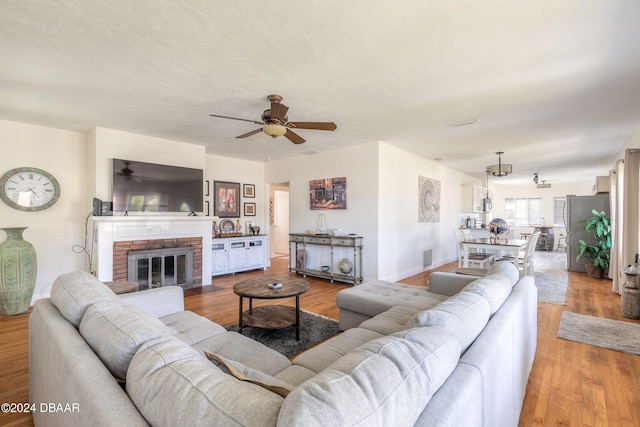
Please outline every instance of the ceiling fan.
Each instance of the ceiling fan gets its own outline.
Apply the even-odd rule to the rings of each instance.
[[[124,163],[124,168],[116,172],[117,175],[122,176],[128,181],[135,180],[133,181],[141,182],[144,180],[154,181],[159,179],[157,178],[147,177],[138,175],[134,175],[136,172],[129,167],[131,162],[129,161],[122,160],[123,165]]]
[[[284,99],[279,95],[273,94],[266,97],[271,103],[271,108],[263,112],[262,117],[262,121],[258,121],[219,115],[209,114],[213,117],[223,118],[251,122],[262,126],[261,128],[238,136],[235,138],[245,138],[256,134],[262,132],[274,138],[281,136],[285,137],[295,144],[302,144],[306,140],[291,130],[293,129],[334,130],[338,127],[334,122],[289,122],[286,114],[289,108],[280,102]]]

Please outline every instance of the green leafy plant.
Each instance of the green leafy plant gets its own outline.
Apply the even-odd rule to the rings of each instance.
[[[595,208],[592,212],[593,216],[585,221],[585,231],[594,233],[595,245],[589,245],[583,240],[579,240],[579,250],[576,261],[584,257],[592,260],[593,266],[602,268],[604,271],[609,267],[610,255],[610,250],[612,246],[611,235],[611,227],[609,219],[604,211],[598,212]]]

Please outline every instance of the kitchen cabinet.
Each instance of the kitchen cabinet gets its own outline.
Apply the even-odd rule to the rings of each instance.
[[[481,213],[485,212],[484,205],[484,199],[491,196],[487,189],[479,186],[468,184],[463,184],[461,193],[462,195],[462,212],[468,212]]]
[[[266,269],[267,255],[267,235],[257,235],[259,236],[225,237],[213,239],[212,244],[211,264],[213,268],[211,272],[212,276],[227,274],[256,269]]]

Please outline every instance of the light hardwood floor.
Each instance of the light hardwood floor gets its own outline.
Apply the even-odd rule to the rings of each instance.
[[[569,283],[566,306],[538,303],[538,346],[519,425],[524,426],[640,426],[640,357],[572,342],[556,338],[562,310],[638,323],[622,317],[620,297],[611,292],[609,280],[588,279],[585,274],[569,273]],[[0,402],[18,403],[28,401],[28,313],[16,316],[0,316]],[[185,292],[185,307],[225,326],[237,323],[238,297],[232,293],[232,284],[242,278],[257,275],[286,275],[287,260],[275,258],[267,272],[260,271],[214,278],[214,286]],[[309,278],[311,289],[301,297],[301,308],[337,319],[338,309],[334,302],[337,291],[350,286]],[[0,413],[0,426],[33,426],[30,414]],[[450,271],[456,265],[451,264],[405,279],[403,283],[424,286],[431,271]],[[292,299],[278,302],[293,303]]]

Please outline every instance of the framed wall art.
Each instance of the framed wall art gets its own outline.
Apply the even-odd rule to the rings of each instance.
[[[347,177],[338,177],[340,178],[319,179],[310,181],[310,210],[316,210],[343,209],[347,208]]]
[[[419,176],[419,195],[418,193],[419,203],[418,222],[440,222],[440,204],[441,184],[439,180],[432,179],[427,177]]]
[[[256,216],[256,203],[244,203],[244,215],[247,216]]]
[[[248,198],[255,198],[255,185],[251,184],[244,184],[243,187],[243,197]]]
[[[241,199],[240,192],[240,183],[220,181],[214,181],[214,216],[217,216],[221,218],[240,217],[240,203]]]

